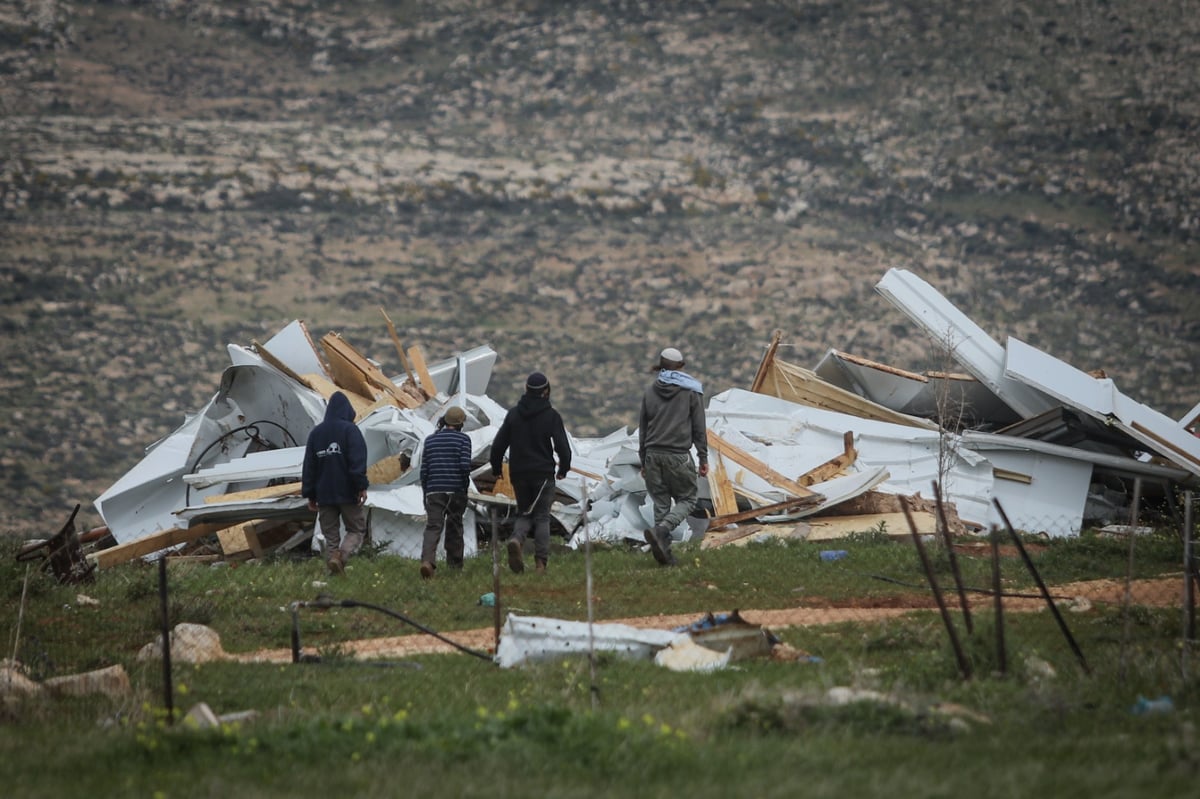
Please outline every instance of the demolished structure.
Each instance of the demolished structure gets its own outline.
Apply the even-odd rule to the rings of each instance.
[[[832,349],[812,371],[777,359],[778,332],[767,348],[751,388],[727,390],[708,399],[710,474],[698,484],[705,516],[686,520],[672,536],[717,545],[764,530],[814,537],[835,518],[841,531],[882,529],[905,496],[917,511],[938,486],[954,532],[980,532],[1000,523],[994,504],[999,500],[1016,529],[1058,536],[1078,534],[1085,525],[1128,521],[1132,483],[1158,486],[1166,494],[1200,479],[1200,439],[1193,432],[1200,404],[1178,422],[1122,395],[1108,377],[1084,373],[1014,338],[998,344],[919,277],[902,270],[890,270],[875,288],[925,331],[963,372],[912,373]],[[271,550],[320,545],[324,538],[299,491],[304,442],[334,391],[347,393],[368,446],[370,487],[367,502],[370,540],[384,552],[419,559],[425,517],[418,475],[423,441],[449,406],[463,407],[475,466],[465,526],[468,557],[505,524],[515,505],[506,474],[493,479],[487,459],[505,410],[486,395],[497,353],[485,345],[428,366],[420,347],[405,348],[384,313],[405,372],[391,378],[335,332],[314,343],[302,321],[294,321],[262,344],[227,346],[231,362],[209,404],[148,450],[143,460],[94,501],[114,545],[87,556],[101,568],[139,557],[159,557],[216,537],[222,557],[256,557]],[[587,540],[640,545],[653,517],[638,464],[636,434],[622,429],[602,438],[572,438],[573,469],[559,487],[553,514],[556,530],[572,548]],[[935,514],[914,513],[923,534],[935,532]]]

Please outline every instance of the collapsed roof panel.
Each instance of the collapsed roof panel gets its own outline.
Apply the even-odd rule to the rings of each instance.
[[[1200,439],[1179,426],[1178,422],[1120,393],[1111,379],[1094,377],[1010,336],[1008,341],[1006,371],[1012,378],[1023,382],[1101,420],[1116,426],[1145,445],[1147,449],[1177,464],[1194,475],[1200,476]]]
[[[811,467],[814,460],[842,450],[844,434],[852,430],[858,457],[852,469],[859,472],[883,466],[890,476],[880,488],[891,493],[931,495],[933,483],[939,479],[939,457],[950,461],[941,480],[947,499],[955,503],[962,521],[982,529],[989,518],[992,489],[991,467],[985,459],[967,448],[956,445],[957,437],[952,434],[859,418],[732,388],[709,401],[708,422],[711,427],[724,435],[734,429],[753,441],[751,453],[784,474],[799,474]]]
[[[826,381],[864,397],[873,402],[905,414],[934,420],[951,429],[958,430],[965,427],[994,429],[1016,422],[1020,417],[990,389],[971,375],[926,372],[922,374],[910,372],[836,350],[831,348],[814,369],[815,374]]]
[[[985,385],[1002,401],[1022,417],[1034,416],[1054,407],[1057,403],[1040,391],[1005,375],[1005,352],[1003,347],[925,281],[908,271],[894,268],[889,270],[874,288],[924,329],[932,339]]]

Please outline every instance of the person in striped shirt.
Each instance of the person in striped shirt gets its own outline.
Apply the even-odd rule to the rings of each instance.
[[[420,479],[423,490],[427,521],[423,536],[420,572],[423,579],[431,579],[436,571],[436,551],[444,529],[447,567],[462,570],[464,554],[464,537],[463,516],[466,508],[471,466],[472,445],[469,436],[461,431],[466,418],[463,408],[455,406],[448,409],[439,422],[438,430],[425,439],[420,464]]]

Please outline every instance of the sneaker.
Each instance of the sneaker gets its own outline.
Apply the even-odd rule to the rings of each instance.
[[[517,573],[522,573],[524,569],[522,546],[521,542],[511,539],[507,542],[507,550],[508,564],[512,572]]]
[[[547,568],[547,563],[545,560],[538,558],[540,559],[536,559],[535,566],[535,570],[536,574],[541,575],[545,575]]]
[[[331,575],[340,575],[344,574],[344,558],[343,553],[339,550],[334,550],[330,555],[327,563],[328,569]]]
[[[656,561],[662,565],[670,565],[671,559],[668,553],[663,547],[656,530],[646,529],[644,532],[645,541],[649,544],[651,551]]]
[[[422,578],[427,580],[433,577],[435,570],[434,564],[426,561],[421,563],[420,568],[420,574]]]

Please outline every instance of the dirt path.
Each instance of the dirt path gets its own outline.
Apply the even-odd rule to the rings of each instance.
[[[912,594],[855,600],[838,606],[756,610],[740,610],[740,616],[748,622],[774,630],[791,627],[824,625],[846,622],[871,622],[897,617],[916,610],[936,609],[934,598],[927,594]],[[431,635],[419,633],[400,636],[352,641],[341,645],[343,650],[361,658],[398,658],[420,654],[460,652],[457,648]],[[1059,604],[1077,612],[1085,612],[1097,604],[1120,605],[1125,601],[1125,584],[1114,579],[1058,585],[1049,590]],[[1182,597],[1182,575],[1133,582],[1130,588],[1130,603],[1160,607],[1181,606]],[[597,623],[622,624],[643,629],[672,629],[693,624],[708,610],[690,614],[660,615],[605,620]],[[441,633],[444,637],[468,649],[492,652],[496,644],[494,627]],[[241,662],[287,663],[292,661],[291,649],[272,649],[240,654],[228,654],[229,659]],[[1013,612],[1033,612],[1047,607],[1042,598],[1006,598],[1004,609]],[[975,594],[968,597],[972,607],[989,613],[992,601],[990,596]],[[946,596],[946,602],[953,607],[957,606],[957,596]]]

